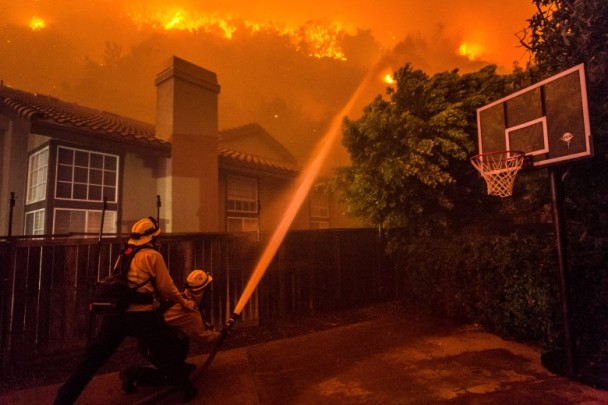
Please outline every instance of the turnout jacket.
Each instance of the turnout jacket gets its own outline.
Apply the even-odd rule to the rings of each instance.
[[[130,266],[127,276],[130,287],[134,287],[139,284],[149,279],[151,281],[138,288],[137,292],[151,294],[158,300],[169,300],[172,302],[182,304],[179,306],[186,311],[193,312],[192,310],[185,308],[192,308],[193,303],[184,298],[175,285],[163,258],[159,252],[152,248],[144,248],[135,253]],[[156,310],[157,305],[154,303],[150,304],[130,304],[127,311],[149,311]]]
[[[202,317],[200,310],[198,310],[198,306],[195,306],[195,310],[189,310],[178,304],[174,304],[165,311],[163,315],[165,319],[166,323],[179,329],[183,333],[190,338],[205,342],[209,341],[217,332],[212,332],[206,329]],[[188,298],[187,292],[181,293]]]

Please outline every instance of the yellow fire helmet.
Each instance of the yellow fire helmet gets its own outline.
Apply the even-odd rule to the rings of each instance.
[[[159,235],[161,231],[155,219],[151,217],[147,217],[140,220],[135,223],[132,227],[131,232],[131,236],[128,242],[128,244],[139,246],[149,243],[155,237]]]
[[[211,275],[204,271],[199,269],[195,269],[188,276],[186,281],[187,287],[193,294],[198,294],[202,292],[204,288],[210,284],[213,279]]]

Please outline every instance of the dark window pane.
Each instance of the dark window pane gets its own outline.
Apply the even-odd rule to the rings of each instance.
[[[75,165],[77,166],[81,166],[88,167],[89,165],[89,161],[88,156],[89,158],[89,153],[80,151],[75,151]]]
[[[88,199],[90,200],[94,200],[101,201],[102,197],[101,193],[102,191],[102,187],[100,186],[96,186],[92,185],[90,186],[89,187],[89,192]]]
[[[74,191],[73,198],[76,199],[81,199],[83,200],[87,198],[87,186],[82,184],[74,184]]]
[[[34,214],[32,213],[27,213],[25,217],[26,219],[25,227],[25,231],[26,235],[30,235],[33,234],[33,226]]]
[[[103,172],[101,170],[91,169],[89,173],[89,182],[90,184],[101,185],[102,183],[102,174]]]
[[[75,182],[86,183],[88,182],[88,170],[87,168],[75,167],[74,170],[74,180]]]
[[[85,232],[85,218],[86,213],[83,211],[57,210],[55,214],[54,233]]]
[[[116,201],[116,189],[112,187],[104,187],[103,190],[103,197],[106,197],[108,201],[112,202]]]
[[[99,154],[91,153],[90,158],[90,167],[102,169],[103,167],[103,156]]]
[[[56,194],[57,198],[71,198],[71,183],[59,182],[57,183],[57,187]]]
[[[104,174],[104,185],[109,186],[116,186],[116,172],[109,171],[105,171]]]
[[[60,181],[72,181],[72,166],[60,165],[58,166],[57,175],[57,180]]]
[[[106,170],[110,170],[117,171],[117,158],[114,156],[105,156],[105,163],[104,167]]]
[[[58,162],[64,164],[73,164],[73,151],[68,149],[63,148],[59,148],[58,158]]]

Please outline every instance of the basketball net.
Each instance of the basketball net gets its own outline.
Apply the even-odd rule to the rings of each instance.
[[[495,151],[476,155],[470,158],[472,164],[481,174],[486,182],[488,195],[496,195],[504,198],[511,196],[516,175],[523,165],[525,156],[524,152],[512,151]]]

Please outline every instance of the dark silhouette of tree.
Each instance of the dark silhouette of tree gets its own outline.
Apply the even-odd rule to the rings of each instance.
[[[363,116],[355,121],[345,120],[343,142],[351,156],[352,166],[340,170],[338,183],[344,188],[344,197],[351,212],[372,224],[387,228],[405,228],[409,234],[431,234],[479,214],[478,208],[488,200],[483,198],[483,184],[468,161],[477,144],[476,109],[512,91],[512,76],[497,75],[495,66],[488,66],[474,73],[460,75],[457,70],[440,73],[430,77],[420,70],[415,70],[407,64],[395,73],[396,87],[388,90],[389,101],[379,96],[365,108]]]

